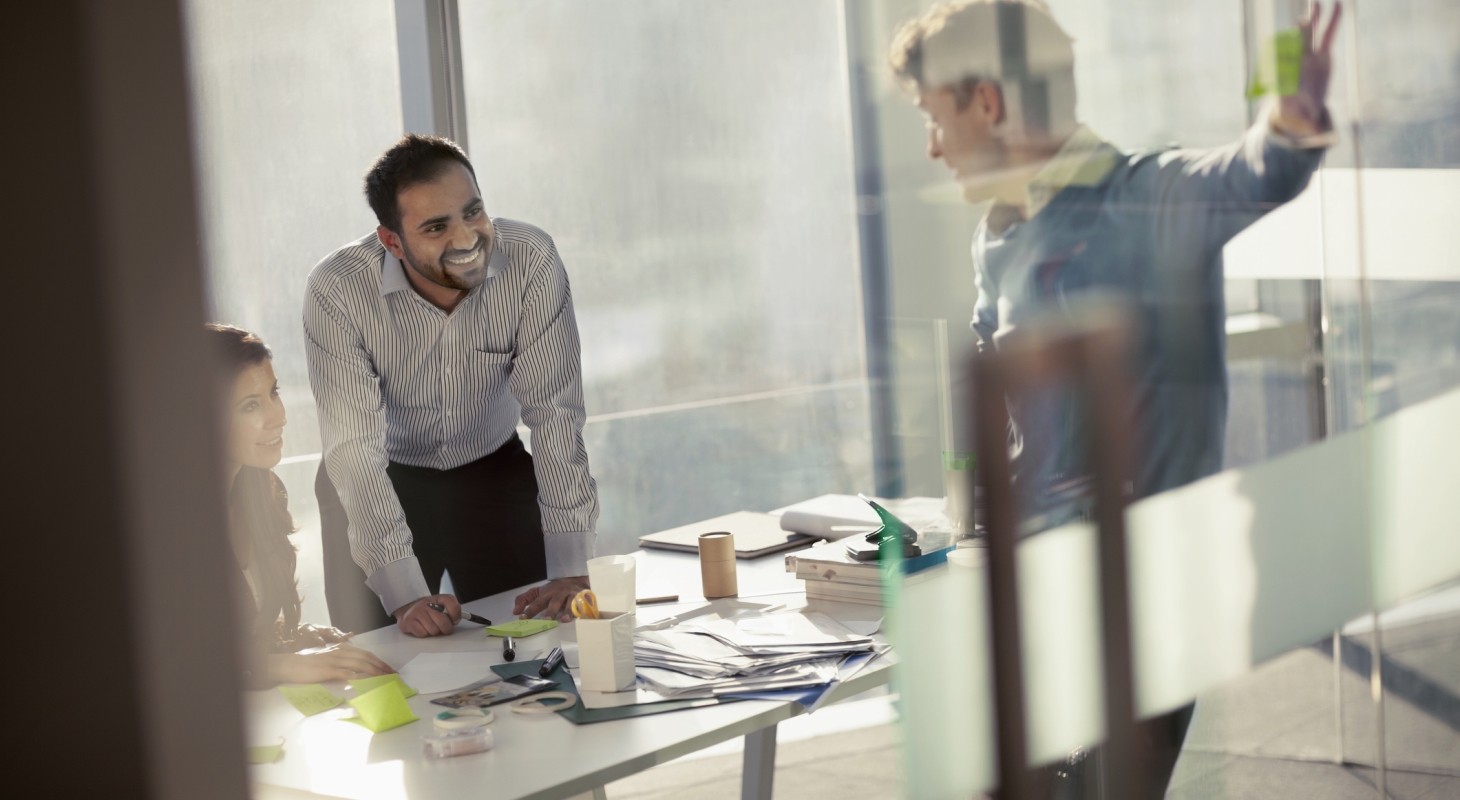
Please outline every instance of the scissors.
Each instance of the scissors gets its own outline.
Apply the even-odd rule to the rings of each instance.
[[[596,596],[592,590],[586,589],[576,594],[570,603],[570,611],[575,618],[600,619],[600,614]]]

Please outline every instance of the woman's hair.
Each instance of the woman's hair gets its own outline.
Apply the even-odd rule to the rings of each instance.
[[[283,483],[271,470],[245,466],[240,469],[229,490],[230,520],[246,530],[250,551],[250,567],[257,591],[258,612],[255,637],[271,650],[287,649],[284,645],[291,639],[300,622],[301,609],[295,574],[297,554],[288,537],[295,529],[288,507],[287,492]],[[210,323],[205,326],[216,376],[230,391],[235,379],[247,368],[271,360],[271,351],[257,335],[231,325]]]

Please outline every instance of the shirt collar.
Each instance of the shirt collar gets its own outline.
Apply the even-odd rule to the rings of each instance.
[[[1116,163],[1117,151],[1089,128],[1081,125],[1031,180],[1027,190],[1028,216],[1033,217],[1051,201],[1059,192],[1068,187],[1091,187],[1099,185],[1109,176]]]
[[[384,254],[380,284],[380,293],[382,297],[411,287],[405,272],[406,268],[399,258],[387,249]],[[510,260],[501,244],[500,236],[495,242],[487,267],[486,278],[491,279],[498,275],[510,264]]]

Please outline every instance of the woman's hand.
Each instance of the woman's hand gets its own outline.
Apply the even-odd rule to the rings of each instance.
[[[310,624],[299,624],[291,634],[282,637],[289,649],[299,650],[348,641],[354,635],[329,626],[318,626]]]
[[[346,643],[336,643],[291,654],[271,654],[268,658],[270,678],[278,683],[314,683],[333,680],[346,680],[394,673],[394,669],[370,652]]]

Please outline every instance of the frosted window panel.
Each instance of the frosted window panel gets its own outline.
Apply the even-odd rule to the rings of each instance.
[[[330,251],[374,229],[376,222],[364,199],[362,179],[371,162],[403,134],[393,2],[303,3],[280,0],[196,0],[187,4],[188,38],[206,257],[214,317],[257,331],[274,350],[276,371],[289,415],[285,457],[320,451],[313,399],[308,387],[300,318],[305,280],[310,269]],[[290,485],[292,501],[313,502],[309,487]]]
[[[589,453],[601,490],[599,552],[631,550],[640,534],[735,510],[766,510],[825,492],[866,490],[871,482],[871,451],[851,134],[839,3],[760,0],[730,4],[638,0],[632,3],[486,2],[461,3],[462,54],[470,149],[490,214],[536,223],[554,237],[570,276],[581,335]]]
[[[864,370],[852,158],[837,2],[705,4],[641,0],[626,4],[551,2],[462,3],[463,51],[471,149],[492,214],[532,221],[554,235],[572,278],[584,348],[584,368],[590,415],[861,377]]]
[[[329,252],[373,229],[376,223],[363,196],[362,178],[372,161],[403,133],[392,0],[363,0],[347,3],[304,3],[279,0],[192,0],[186,8],[199,195],[212,317],[258,332],[274,351],[274,367],[289,420],[285,435],[285,461],[275,470],[288,487],[291,511],[301,531],[293,537],[299,551],[297,571],[305,621],[327,622],[313,485],[320,447],[314,401],[308,384],[301,325],[303,289],[309,269]]]

